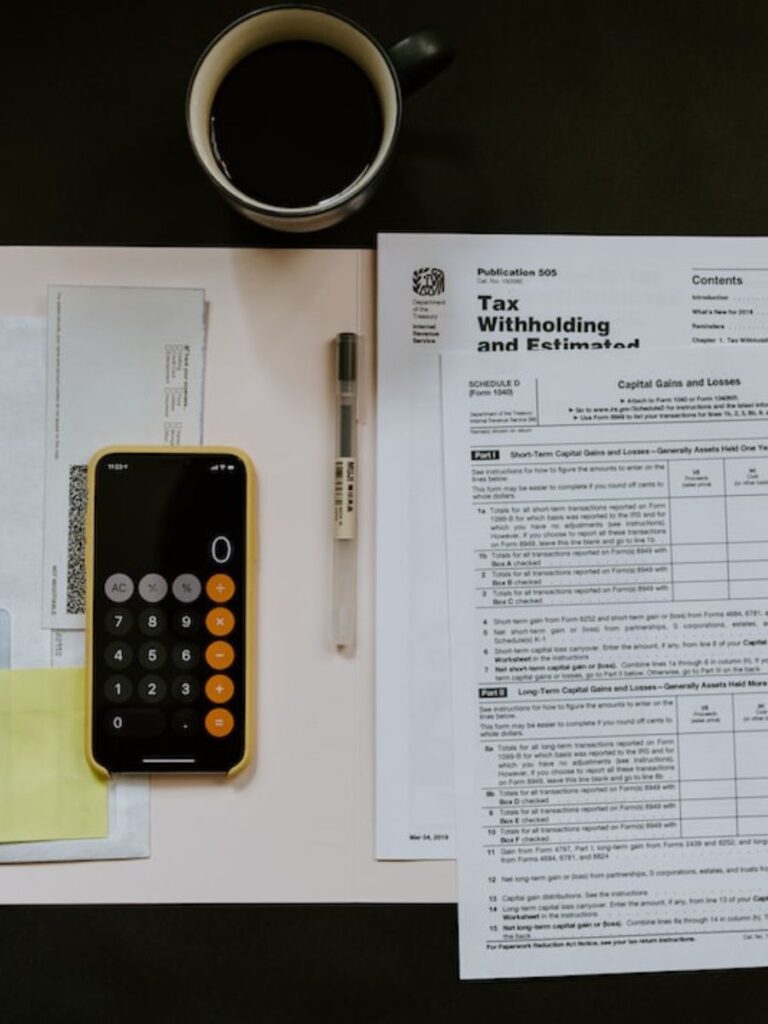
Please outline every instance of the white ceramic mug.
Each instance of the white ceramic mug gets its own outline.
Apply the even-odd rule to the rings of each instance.
[[[420,32],[403,40],[387,51],[369,33],[345,17],[317,6],[283,5],[253,11],[227,27],[206,48],[194,69],[187,94],[187,127],[193,150],[205,173],[226,200],[245,216],[266,227],[289,232],[313,231],[334,225],[361,207],[374,191],[390,161],[400,125],[404,94],[417,89],[451,62],[452,53],[434,32]],[[380,104],[382,127],[378,150],[364,173],[334,194],[311,206],[278,207],[240,190],[223,172],[213,152],[210,127],[212,105],[221,83],[234,66],[251,53],[263,47],[289,41],[304,41],[327,45],[353,60],[363,71],[374,88]]]

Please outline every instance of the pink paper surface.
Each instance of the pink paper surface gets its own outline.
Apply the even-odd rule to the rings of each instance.
[[[373,852],[374,450],[374,252],[353,250],[303,250],[8,247],[0,249],[0,315],[45,315],[48,284],[202,287],[209,302],[204,425],[205,443],[239,445],[251,454],[258,474],[259,566],[258,570],[255,758],[249,768],[235,780],[158,778],[152,782],[151,856],[148,860],[0,866],[0,903],[203,902],[442,902],[456,899],[453,862],[376,862]],[[332,339],[339,331],[358,331],[364,344],[360,385],[358,646],[353,657],[337,653],[331,644],[332,482],[334,432]]]

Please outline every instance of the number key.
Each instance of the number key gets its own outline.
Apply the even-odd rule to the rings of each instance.
[[[125,676],[119,675],[113,675],[108,678],[104,685],[104,692],[106,699],[113,703],[123,703],[130,699],[133,689],[131,681]]]
[[[104,652],[104,659],[109,668],[117,670],[126,668],[131,664],[133,657],[132,647],[127,643],[120,641],[116,641],[107,645]]]
[[[147,675],[141,679],[138,685],[138,690],[139,696],[143,702],[152,704],[160,702],[164,697],[167,691],[166,684],[162,677],[154,675]]]
[[[122,709],[110,712],[105,716],[104,722],[107,732],[114,736],[138,737],[151,736],[157,736],[163,733],[165,729],[165,717],[159,710],[149,709]]]
[[[167,652],[165,648],[162,644],[152,641],[148,641],[139,648],[138,657],[140,665],[145,669],[154,670],[161,668],[165,663],[167,656]]]
[[[182,675],[175,678],[172,685],[172,694],[175,699],[184,703],[190,703],[196,700],[200,689],[198,680],[193,675]]]
[[[160,609],[151,607],[143,609],[138,618],[138,625],[140,630],[144,635],[153,637],[161,634],[165,631],[166,625],[166,618],[164,612]]]
[[[133,623],[133,618],[131,612],[123,608],[115,607],[108,610],[105,616],[105,628],[110,635],[117,636],[124,636],[131,630]]]
[[[172,653],[172,659],[173,663],[177,668],[184,669],[191,669],[196,667],[199,662],[200,656],[199,648],[195,644],[183,643],[174,646]]]
[[[200,618],[198,612],[191,610],[185,610],[177,612],[174,616],[174,628],[176,632],[182,635],[190,635],[198,630]]]

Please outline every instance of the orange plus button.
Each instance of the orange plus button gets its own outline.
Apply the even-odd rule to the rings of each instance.
[[[222,670],[226,669],[233,664],[235,654],[234,649],[231,644],[224,641],[213,641],[206,649],[205,655],[206,661],[211,668]]]
[[[234,685],[232,681],[228,676],[221,674],[217,674],[210,677],[205,684],[205,694],[210,701],[217,704],[221,704],[225,703],[231,699],[234,693]]]
[[[234,717],[226,708],[215,708],[208,712],[205,718],[205,727],[209,734],[218,738],[223,738],[230,734],[234,727]]]
[[[235,622],[235,618],[232,612],[226,607],[215,607],[208,612],[205,622],[207,628],[210,633],[216,636],[226,636],[233,630]]]
[[[225,602],[230,600],[233,596],[235,592],[235,584],[232,578],[226,574],[220,573],[214,575],[209,578],[206,584],[206,593],[211,600],[218,602]]]

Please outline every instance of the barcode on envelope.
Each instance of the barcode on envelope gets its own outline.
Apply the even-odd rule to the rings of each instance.
[[[87,465],[72,465],[69,470],[66,594],[66,612],[72,614],[81,614],[85,612],[85,536],[87,493]]]

